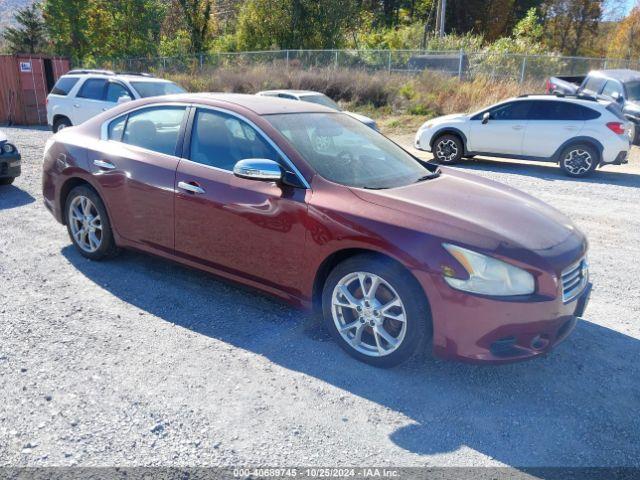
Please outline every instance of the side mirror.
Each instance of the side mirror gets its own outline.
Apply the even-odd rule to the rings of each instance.
[[[123,95],[118,98],[117,103],[118,104],[126,103],[127,102],[132,101],[132,99],[131,97],[127,95]]]
[[[254,180],[276,182],[280,182],[283,177],[283,173],[282,169],[278,163],[272,160],[266,159],[245,159],[237,162],[234,167],[233,172],[236,177]]]
[[[612,94],[612,98],[618,103],[622,104],[624,101],[623,97],[621,96],[619,92],[613,92]]]
[[[487,124],[490,118],[490,112],[485,112],[482,116],[482,124]]]

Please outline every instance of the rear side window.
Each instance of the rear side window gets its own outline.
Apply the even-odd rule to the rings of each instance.
[[[177,142],[185,111],[185,107],[157,107],[134,112],[129,115],[121,140],[125,143],[168,155],[175,155]],[[116,126],[114,126],[114,134],[117,134]]]
[[[547,101],[535,101],[531,113],[531,120],[538,120],[574,121],[583,121],[596,119],[602,115],[598,112],[585,106],[568,102],[554,101],[549,100]]]
[[[51,91],[52,94],[60,95],[64,96],[68,95],[68,94],[75,85],[78,82],[79,78],[69,77],[61,77],[56,83]]]
[[[83,98],[98,100],[102,100],[104,95],[104,88],[106,84],[106,80],[102,79],[87,79],[82,86],[77,96]]]
[[[587,93],[595,95],[599,92],[605,81],[603,78],[592,76],[588,77],[584,87],[583,86],[583,91]]]

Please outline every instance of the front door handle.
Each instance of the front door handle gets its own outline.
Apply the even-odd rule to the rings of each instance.
[[[73,104],[74,108],[80,108],[80,105],[76,103],[77,104]]]
[[[178,186],[181,190],[182,189],[191,193],[200,194],[204,194],[205,190],[196,184],[188,183],[180,181],[179,183],[178,181]]]
[[[577,130],[577,127],[573,126],[565,126],[564,129],[569,131],[573,131]]]
[[[115,169],[117,167],[112,163],[107,161],[96,159],[98,160],[94,160],[94,165],[95,165],[102,169],[111,170]]]

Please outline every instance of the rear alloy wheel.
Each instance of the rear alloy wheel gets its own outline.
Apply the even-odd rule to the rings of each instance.
[[[560,164],[561,167],[566,174],[572,177],[584,177],[590,175],[596,168],[599,162],[597,153],[594,148],[588,145],[580,144],[566,148],[561,155]]]
[[[114,255],[117,251],[106,211],[101,199],[94,190],[85,186],[80,186],[73,189],[68,196],[66,204],[66,221],[69,235],[75,246],[82,255],[93,260],[97,260]]]
[[[433,144],[433,152],[437,161],[442,164],[454,164],[460,161],[464,153],[464,148],[462,142],[456,135],[446,134],[437,138]]]
[[[56,133],[65,128],[70,127],[72,126],[71,122],[68,118],[64,117],[60,117],[54,121],[53,128],[52,127],[53,133]]]
[[[356,358],[372,365],[380,367],[390,367],[400,364],[419,351],[429,331],[427,327],[429,316],[424,295],[399,266],[379,259],[370,255],[360,255],[349,259],[337,266],[328,277],[323,294],[323,312],[326,326],[344,350]]]

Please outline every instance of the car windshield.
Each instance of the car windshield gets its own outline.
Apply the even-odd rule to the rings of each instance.
[[[135,81],[130,83],[142,98],[157,96],[185,93],[183,88],[172,82],[152,82],[148,81],[142,82],[136,82]]]
[[[340,111],[338,104],[325,95],[317,94],[319,95],[306,95],[299,97],[304,101],[308,102],[322,105],[332,109]]]
[[[300,154],[322,177],[333,182],[348,186],[373,189],[379,189],[399,187],[423,180],[434,174],[435,168],[431,170],[395,144],[377,132],[345,114],[339,113],[296,113],[267,115],[265,117],[291,144]]]
[[[640,81],[632,81],[630,82],[625,82],[625,87],[627,94],[627,99],[631,101],[640,101]]]

